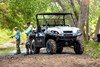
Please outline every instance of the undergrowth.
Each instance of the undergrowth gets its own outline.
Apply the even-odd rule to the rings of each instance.
[[[17,48],[12,47],[14,48],[10,47],[6,47],[8,48],[0,48],[0,54],[4,54],[16,49]]]
[[[96,42],[92,41],[91,41],[87,44],[85,44],[85,48],[84,51],[85,49],[85,54],[91,57],[96,58],[100,58],[100,44]]]
[[[0,43],[3,42],[5,42],[15,40],[13,37],[13,39],[9,37],[15,34],[15,31],[12,31],[8,29],[0,29]],[[26,38],[25,33],[21,32],[20,31],[21,36],[21,40],[25,40]]]

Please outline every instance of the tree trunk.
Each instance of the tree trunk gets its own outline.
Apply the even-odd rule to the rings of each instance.
[[[64,13],[65,10],[66,12],[66,8],[65,5],[62,4],[61,0],[56,0],[61,7]]]
[[[78,21],[78,15],[74,4],[73,0],[67,0],[70,4],[73,10],[74,14],[76,18],[76,21]]]
[[[93,40],[97,40],[97,34],[99,34],[100,24],[100,16],[99,16],[96,26],[95,32],[94,35]]]
[[[89,37],[89,0],[86,2],[88,2],[86,8],[87,12],[86,10],[86,38],[85,38],[88,43]]]
[[[79,3],[81,3],[80,6],[80,12],[81,10],[79,17],[79,28],[80,28],[82,33],[86,33],[85,32],[84,27],[85,26],[85,22],[87,22],[88,15],[87,17],[88,13],[87,12],[87,7],[89,4],[89,0],[83,0]],[[84,40],[82,41],[86,40],[84,36],[87,36],[84,34],[83,35],[81,38],[81,40]]]
[[[78,4],[81,5],[81,1],[79,0],[77,0]]]

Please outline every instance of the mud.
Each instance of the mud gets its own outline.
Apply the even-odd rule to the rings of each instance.
[[[71,48],[70,50],[68,49],[67,51],[65,48],[62,54],[56,54],[50,55],[46,54],[46,53],[43,48],[40,53],[40,54],[25,55],[25,53],[24,53],[17,55],[10,55],[0,56],[0,67],[100,67],[100,59],[95,59],[91,58],[84,54],[82,55],[76,55]]]

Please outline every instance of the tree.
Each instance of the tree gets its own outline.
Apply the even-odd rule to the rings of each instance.
[[[47,11],[47,9],[50,3],[50,0],[46,1],[48,0],[42,0],[44,1],[40,0],[7,0],[7,6],[6,4],[7,10],[6,8],[7,13],[5,14],[4,12],[4,17],[6,21],[6,23],[4,24],[8,25],[4,27],[6,28],[10,28],[11,29],[16,26],[17,26],[21,29],[22,29],[24,25],[22,24],[24,24],[28,21],[34,22],[33,23],[35,26],[35,17],[36,13],[43,12]],[[5,21],[2,21],[3,23],[0,23],[3,25],[4,22]]]
[[[6,0],[2,0],[1,2],[0,0],[0,27],[4,28],[2,27],[8,27],[7,23],[9,23],[5,20],[7,19],[5,18],[8,13],[9,13],[8,4]]]
[[[73,10],[75,17],[77,21],[76,22],[78,21],[78,14],[76,10],[75,5],[73,1],[74,0],[67,0],[68,2],[68,4],[69,2]]]
[[[94,35],[93,39],[96,40],[97,40],[97,34],[100,34],[99,32],[100,28],[100,17],[99,15],[98,20],[96,26]]]
[[[97,25],[98,18],[100,15],[100,6],[99,8],[100,4],[100,1],[98,0],[90,0],[89,11],[90,15],[89,16],[89,20],[90,24],[89,22],[89,27],[91,30],[90,35],[91,33],[91,37],[92,37],[95,31],[96,23]],[[98,4],[98,5],[97,6],[97,4]],[[94,5],[95,5],[95,6],[94,7]]]
[[[88,33],[87,36],[85,36],[85,29],[84,31],[85,22],[88,23],[87,21],[88,19],[87,20],[88,16],[88,12],[89,0],[83,0],[81,1],[77,1],[80,2],[80,9],[79,22],[78,20],[79,24],[79,28],[80,28],[82,33],[83,33],[82,39],[86,39],[85,40],[87,39],[83,37],[87,37],[88,37]]]
[[[65,5],[62,4],[61,0],[56,0],[62,9],[63,12],[67,10],[66,9]]]

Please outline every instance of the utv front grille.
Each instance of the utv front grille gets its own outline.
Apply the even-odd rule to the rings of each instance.
[[[72,31],[62,31],[65,33],[72,33]]]

